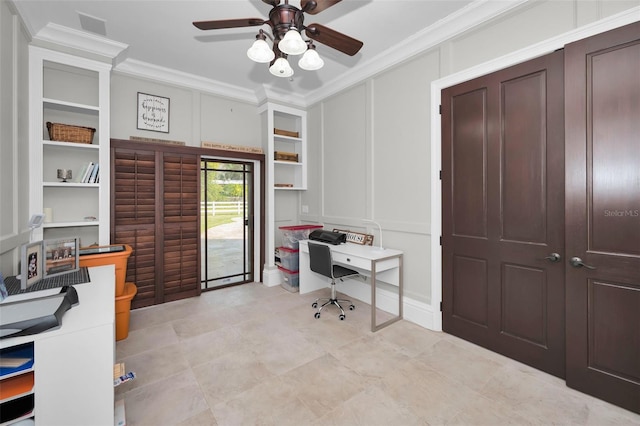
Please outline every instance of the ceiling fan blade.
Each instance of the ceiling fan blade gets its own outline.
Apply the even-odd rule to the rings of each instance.
[[[199,21],[193,22],[194,26],[202,30],[206,30],[221,29],[243,27],[258,26],[262,25],[267,22],[261,18],[247,18],[245,19],[229,19],[225,20],[205,21]]]
[[[262,0],[263,2],[268,4],[274,7],[278,5],[280,2],[280,0]]]
[[[308,26],[307,25],[305,33],[309,38],[333,48],[351,56],[355,55],[363,47],[363,42],[331,29],[319,24],[312,24]]]
[[[304,12],[312,15],[317,14],[330,7],[340,2],[342,0],[301,0],[301,8]]]

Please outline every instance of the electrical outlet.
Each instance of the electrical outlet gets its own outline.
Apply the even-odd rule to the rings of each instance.
[[[307,205],[302,205],[301,209],[302,211],[302,213],[309,213],[309,206]]]

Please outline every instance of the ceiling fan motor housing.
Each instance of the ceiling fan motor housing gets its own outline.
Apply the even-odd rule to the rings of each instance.
[[[295,26],[299,33],[304,27],[303,23],[304,21],[304,14],[302,10],[288,4],[282,4],[274,7],[269,14],[269,25],[271,25],[273,34],[275,41],[281,40],[289,29]]]

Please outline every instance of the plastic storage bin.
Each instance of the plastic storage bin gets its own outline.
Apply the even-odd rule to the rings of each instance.
[[[279,252],[280,262],[284,268],[290,271],[299,271],[299,250],[285,247],[280,247]]]
[[[125,281],[127,266],[127,262],[132,252],[132,247],[125,244],[116,244],[113,246],[124,246],[125,250],[117,252],[109,252],[84,255],[79,256],[79,266],[83,267],[100,266],[110,264],[115,264],[115,269],[116,280],[115,293],[116,298],[124,294]],[[88,248],[99,250],[110,246],[100,246],[98,247],[90,247]]]
[[[281,271],[283,278],[282,287],[291,292],[299,292],[299,272],[295,271],[291,271],[278,265],[278,269]]]
[[[299,241],[308,239],[311,232],[316,229],[321,229],[324,227],[321,225],[297,225],[293,226],[285,226],[279,227],[283,234],[282,239],[282,246],[288,248],[297,250],[299,246]]]
[[[124,294],[115,298],[115,315],[116,319],[115,330],[116,342],[127,338],[129,333],[130,311],[131,301],[137,292],[137,287],[134,283],[126,282],[124,288]]]

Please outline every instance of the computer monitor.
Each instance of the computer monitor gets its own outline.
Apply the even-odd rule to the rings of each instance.
[[[79,238],[74,237],[68,238],[61,238],[44,240],[43,244],[45,261],[44,270],[44,278],[76,271],[79,269]]]

